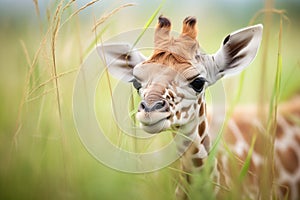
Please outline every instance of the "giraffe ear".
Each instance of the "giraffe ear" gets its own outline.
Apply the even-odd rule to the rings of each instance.
[[[122,43],[118,44],[109,44],[101,45],[97,46],[97,51],[104,64],[108,67],[108,71],[116,78],[123,81],[128,82],[132,81],[134,79],[133,76],[133,68],[138,64],[146,60],[146,57],[138,51],[136,49],[132,49],[131,45],[127,44],[123,44]]]
[[[209,76],[211,84],[215,83],[219,79],[226,75],[230,75],[235,74],[241,72],[245,68],[252,62],[256,55],[261,42],[263,26],[260,24],[253,26],[242,29],[232,33],[226,37],[221,45],[220,49],[213,55],[209,55],[211,64],[208,64],[207,69]]]

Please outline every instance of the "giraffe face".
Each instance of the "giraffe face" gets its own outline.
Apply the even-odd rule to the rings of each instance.
[[[173,129],[184,125],[195,119],[196,115],[195,109],[198,107],[198,99],[203,96],[205,88],[207,84],[204,76],[195,67],[191,66],[185,69],[177,70],[170,66],[157,63],[142,63],[134,68],[133,73],[134,78],[133,85],[138,92],[142,100],[141,100],[136,117],[140,122],[143,129],[149,133],[156,133],[170,128]]]
[[[183,127],[192,121],[200,117],[197,113],[206,88],[211,85],[224,76],[242,71],[245,67],[249,65],[256,55],[262,36],[262,25],[258,25],[239,30],[228,35],[221,44],[220,49],[214,54],[209,55],[200,51],[199,44],[196,39],[197,34],[196,23],[196,19],[192,17],[187,17],[183,22],[183,27],[182,32],[178,38],[170,37],[171,23],[167,18],[160,17],[155,31],[154,40],[154,50],[151,56],[147,58],[127,44],[114,44],[98,46],[98,52],[107,65],[109,72],[114,76],[124,81],[133,83],[142,99],[140,103],[136,117],[140,122],[143,129],[149,133],[158,133],[166,129]]]

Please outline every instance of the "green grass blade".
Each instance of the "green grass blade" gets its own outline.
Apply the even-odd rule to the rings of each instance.
[[[179,131],[170,130],[171,132],[184,138],[191,142],[195,141],[194,140],[194,138],[191,138],[187,136]]]
[[[86,49],[83,54],[83,58],[86,58],[89,54],[95,47],[103,34],[107,29],[109,26],[109,24],[107,24],[107,25],[103,27],[99,33],[98,32],[94,39],[89,45]]]
[[[257,135],[255,133],[254,136],[252,138],[251,145],[249,150],[244,164],[241,170],[239,177],[239,181],[242,182],[246,176],[250,167],[251,159],[253,153],[254,147],[256,140]]]
[[[266,146],[266,150],[265,154],[266,154],[264,174],[271,178],[263,178],[266,180],[262,180],[262,189],[263,193],[262,195],[263,197],[267,197],[268,193],[272,193],[274,189],[274,185],[272,184],[274,179],[275,174],[274,163],[274,153],[273,155],[274,149],[275,138],[277,123],[277,110],[280,94],[281,85],[282,63],[281,49],[282,35],[282,16],[280,19],[280,26],[278,44],[277,68],[276,71],[275,82],[273,88],[272,96],[270,102],[269,112],[267,124],[267,130],[266,134],[267,134],[269,140],[267,140]],[[268,188],[264,186],[267,185],[272,186]]]
[[[228,123],[229,119],[230,119],[235,107],[239,101],[242,93],[242,89],[244,84],[245,76],[245,71],[243,71],[240,76],[237,92],[237,93],[234,100],[232,105],[227,113],[223,127],[226,127]],[[212,161],[217,151],[217,147],[222,138],[223,134],[223,131],[221,131],[217,136],[217,137],[215,141],[212,146],[209,157],[209,162],[213,162]]]
[[[158,14],[164,4],[165,4],[166,0],[163,0],[155,11],[152,15],[148,20],[144,26],[142,31],[135,41],[132,47],[133,48],[135,47],[144,34],[151,24]]]
[[[281,51],[282,31],[282,17],[280,20],[280,26],[278,44],[278,48],[277,65],[275,81],[272,94],[272,97],[270,101],[269,115],[268,122],[268,130],[267,128],[268,133],[274,133],[275,130],[274,127],[276,123],[277,119],[276,114],[277,116],[277,108],[279,100],[280,94],[281,83],[282,67],[282,56]]]

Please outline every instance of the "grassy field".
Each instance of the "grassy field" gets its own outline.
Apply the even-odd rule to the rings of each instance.
[[[244,79],[241,87],[240,76],[229,78],[224,83],[229,105],[233,104],[236,95],[240,93],[239,104],[257,104],[262,101],[268,103],[274,89],[280,89],[280,102],[287,99],[300,90],[300,58],[299,53],[300,35],[300,3],[293,1],[276,1],[272,6],[272,0],[265,3],[258,1],[249,1],[244,4],[233,1],[205,1],[201,3],[195,0],[188,3],[184,1],[107,1],[32,1],[27,0],[18,7],[16,1],[0,1],[1,12],[0,16],[0,100],[0,199],[130,199],[159,199],[163,200],[172,199],[178,173],[175,169],[177,163],[155,172],[140,174],[130,174],[111,169],[95,159],[80,141],[73,118],[72,99],[75,80],[82,63],[98,42],[104,41],[120,33],[144,27],[156,12],[168,16],[172,21],[174,30],[180,33],[182,20],[190,14],[198,18],[199,38],[200,44],[209,54],[217,50],[224,36],[235,30],[253,23],[263,23],[265,27],[263,42],[257,58],[243,75]],[[98,120],[104,124],[103,128],[108,137],[117,145],[129,151],[148,152],[169,141],[171,134],[152,137],[150,140],[137,142],[128,136],[119,134],[112,119],[110,91],[107,77],[103,76],[96,89],[104,96],[97,96],[95,106]],[[276,77],[278,50],[279,45],[283,45],[280,54],[282,61],[281,84],[280,88],[274,87]],[[109,77],[112,87],[116,86],[116,79]],[[149,26],[154,28],[157,16]],[[263,67],[266,71],[261,79]],[[282,20],[282,30],[280,30],[280,20]],[[267,18],[268,15],[272,17],[269,22]],[[92,29],[97,25],[96,32]],[[118,98],[113,101],[123,101]],[[271,2],[270,8],[266,7]],[[282,33],[282,38],[277,37]]]

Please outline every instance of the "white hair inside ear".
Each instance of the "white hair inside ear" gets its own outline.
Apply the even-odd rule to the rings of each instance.
[[[204,64],[207,70],[208,76],[208,80],[209,84],[213,84],[219,79],[227,75],[232,75],[240,72],[248,66],[254,59],[258,51],[262,38],[263,26],[260,24],[257,25],[248,27],[234,32],[227,36],[223,41],[219,50],[215,54],[211,55],[205,55],[205,62]]]
[[[124,43],[117,43],[115,44],[109,44],[101,45],[97,46],[97,51],[104,64],[108,67],[109,72],[116,78],[123,81],[128,82],[132,81],[133,79],[133,68],[138,64],[146,60],[146,57],[136,49],[132,49],[131,45]]]

